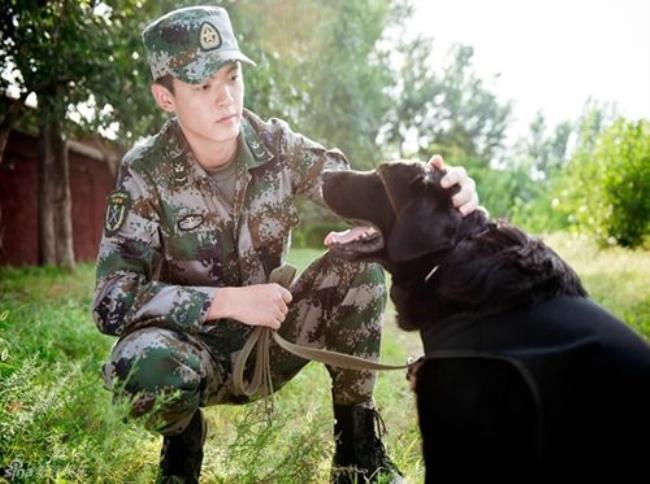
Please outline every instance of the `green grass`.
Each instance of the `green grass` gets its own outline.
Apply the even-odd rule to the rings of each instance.
[[[650,339],[650,252],[641,249],[633,250],[616,247],[601,250],[585,236],[557,233],[542,237],[545,242],[556,250],[578,273],[591,297],[621,319],[625,321],[648,339]]]
[[[123,422],[121,416],[124,409],[111,403],[110,393],[102,388],[100,368],[115,338],[99,334],[90,318],[89,311],[94,283],[94,266],[85,264],[73,276],[51,268],[0,269],[0,467],[13,466],[20,482],[151,482],[155,474],[161,438],[142,429],[137,422]],[[276,416],[270,425],[265,421],[263,404],[209,407],[206,412],[210,426],[203,472],[204,482],[327,482],[333,448],[329,378],[322,365],[312,363],[276,395]],[[650,253],[614,248],[600,252],[586,240],[563,234],[547,236],[547,241],[576,268],[594,298],[645,336],[650,337],[650,295],[647,289],[650,270]],[[380,375],[375,398],[389,429],[386,441],[390,454],[406,474],[410,482],[422,482],[423,476],[413,399],[402,372],[387,372]],[[389,304],[381,357],[388,362],[403,362],[407,356],[419,354],[417,335],[396,330],[394,323],[394,309]],[[290,261],[302,269],[322,252],[311,248],[291,252]]]

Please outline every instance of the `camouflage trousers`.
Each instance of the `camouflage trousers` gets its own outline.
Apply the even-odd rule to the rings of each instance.
[[[233,320],[220,320],[210,324],[204,332],[192,334],[155,327],[139,329],[120,338],[113,347],[109,361],[104,366],[104,377],[107,388],[113,391],[114,399],[127,397],[131,417],[143,417],[146,428],[168,435],[177,434],[185,428],[197,408],[214,404],[245,403],[260,397],[247,398],[234,394],[232,382],[232,367],[245,341],[253,328]],[[384,274],[379,264],[345,262],[326,253],[312,263],[294,282],[290,288],[293,298],[286,318],[278,332],[285,338],[302,345],[329,349],[374,360],[378,359],[386,298]],[[332,384],[332,397],[335,404],[357,404],[371,401],[377,372],[348,370],[328,366]],[[273,390],[279,389],[305,366],[308,361],[288,353],[272,342],[270,353]],[[250,378],[254,359],[253,353],[246,368],[245,377]]]

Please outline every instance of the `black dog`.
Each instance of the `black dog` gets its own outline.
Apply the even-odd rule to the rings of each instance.
[[[479,210],[463,218],[451,205],[451,192],[440,187],[442,172],[420,163],[397,162],[384,164],[369,172],[342,171],[324,173],[323,191],[325,201],[340,217],[376,228],[358,238],[329,246],[332,252],[349,260],[379,261],[392,275],[391,297],[397,309],[400,328],[420,331],[426,355],[415,368],[415,386],[427,481],[481,477],[522,482],[616,474],[618,479],[645,471],[650,431],[650,346],[625,325],[589,299],[577,275],[557,254],[537,239],[508,224],[492,222]]]

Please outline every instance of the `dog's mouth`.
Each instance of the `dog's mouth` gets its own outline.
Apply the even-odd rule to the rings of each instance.
[[[374,225],[366,221],[359,221],[359,224],[347,230],[339,232],[330,232],[324,240],[324,244],[336,255],[348,259],[355,259],[361,256],[372,254],[380,250],[384,247],[384,239],[380,230]]]

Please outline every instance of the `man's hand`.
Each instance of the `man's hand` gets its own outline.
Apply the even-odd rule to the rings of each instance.
[[[447,174],[441,179],[441,187],[448,188],[458,184],[461,190],[452,197],[452,202],[457,209],[465,216],[477,209],[479,204],[478,195],[476,191],[476,185],[473,179],[469,177],[463,167],[454,167],[446,166]],[[444,160],[441,155],[434,155],[429,162],[432,166],[441,169],[445,168]]]
[[[208,313],[208,320],[224,318],[231,318],[252,326],[265,326],[278,330],[285,319],[288,311],[288,305],[292,300],[292,295],[288,290],[275,283],[236,287],[224,287],[217,290]]]

